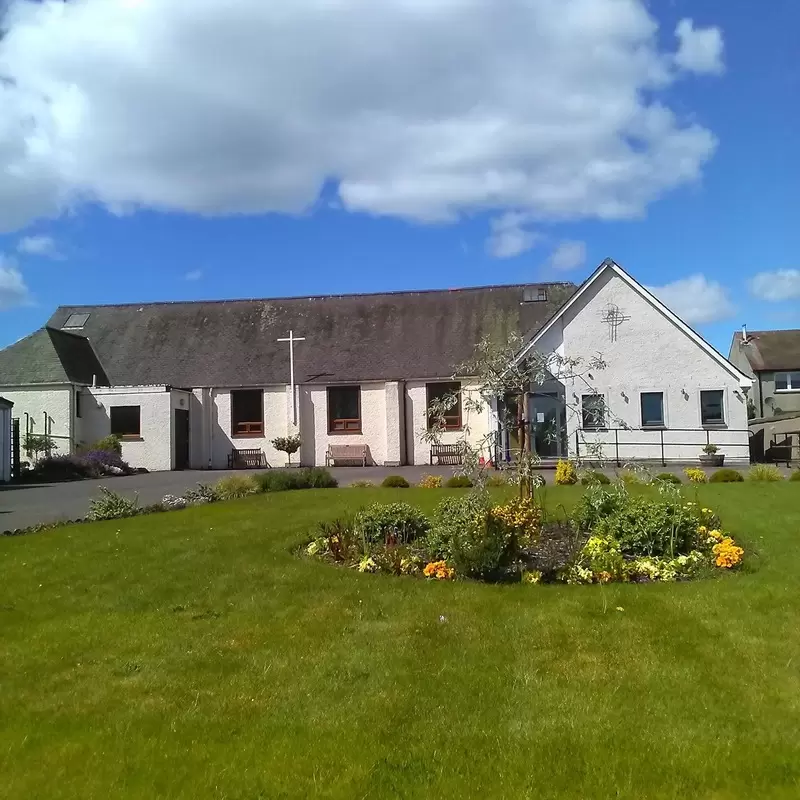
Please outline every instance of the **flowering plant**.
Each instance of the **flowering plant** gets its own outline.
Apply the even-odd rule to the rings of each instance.
[[[707,483],[707,475],[702,469],[694,467],[687,467],[684,471],[690,483]]]
[[[440,561],[427,563],[422,573],[428,578],[434,578],[437,580],[450,580],[454,578],[455,574],[455,570],[447,565],[446,561]]]
[[[572,461],[566,460],[559,460],[556,465],[555,480],[556,485],[571,485],[577,483],[578,479],[577,472],[575,465]]]

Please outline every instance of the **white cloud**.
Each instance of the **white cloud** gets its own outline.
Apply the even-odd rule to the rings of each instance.
[[[18,270],[14,261],[0,254],[0,310],[6,309],[30,303],[29,291],[21,274]]]
[[[184,276],[184,279],[188,281],[196,281],[200,280],[203,276],[203,271],[199,269],[195,269],[187,272]]]
[[[648,289],[685,322],[691,325],[712,323],[730,318],[735,313],[735,309],[728,295],[728,290],[716,281],[712,281],[702,274],[696,274],[659,287],[648,287]]]
[[[143,207],[211,215],[302,211],[314,206],[325,183],[333,180],[345,209],[441,222],[477,211],[521,210],[545,219],[634,218],[663,193],[699,178],[717,143],[711,131],[678,117],[667,105],[666,89],[681,76],[675,54],[658,48],[656,23],[642,0],[530,0],[497,4],[496,0],[272,0],[76,0],[12,1],[4,21],[7,32],[0,44],[0,229],[12,230],[37,217],[52,215],[83,202],[96,201],[119,213]],[[693,53],[701,31],[682,29],[681,61],[699,66]]]
[[[558,271],[570,271],[582,266],[585,262],[586,258],[586,246],[584,242],[580,241],[564,241],[559,244],[548,259],[547,265],[551,268]]]
[[[496,258],[504,259],[518,256],[530,250],[542,239],[542,235],[529,229],[530,215],[519,212],[509,212],[497,218],[490,220],[491,233],[486,243],[486,249],[489,254]]]
[[[785,269],[787,270],[767,271],[759,273],[750,281],[749,287],[752,294],[761,299],[773,302],[800,298],[800,270],[794,269]]]
[[[62,255],[59,251],[53,238],[45,235],[23,237],[17,244],[17,251],[23,254],[37,256],[54,259],[61,259]]]
[[[710,74],[720,74],[724,71],[723,56],[723,38],[720,29],[716,27],[702,28],[695,28],[692,19],[685,18],[680,21],[676,29],[676,35],[679,41],[679,48],[675,57],[676,65],[691,72]]]

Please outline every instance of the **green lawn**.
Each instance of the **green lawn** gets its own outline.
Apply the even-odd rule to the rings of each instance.
[[[705,582],[666,585],[558,586],[495,586],[364,575],[299,558],[291,553],[315,522],[359,503],[402,498],[430,509],[443,493],[437,490],[335,490],[287,493],[118,522],[87,524],[0,542],[0,797],[31,798],[385,798],[401,797],[794,798],[800,796],[800,484],[705,486],[698,497],[721,513],[726,527],[747,546],[751,571]],[[548,506],[573,504],[581,490],[550,488]]]

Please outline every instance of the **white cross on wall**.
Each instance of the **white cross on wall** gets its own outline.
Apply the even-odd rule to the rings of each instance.
[[[306,341],[304,337],[294,337],[293,333],[290,329],[289,338],[279,338],[277,342],[288,342],[290,351],[290,383],[292,399],[293,425],[297,427],[297,408],[295,388],[294,369],[294,343]]]

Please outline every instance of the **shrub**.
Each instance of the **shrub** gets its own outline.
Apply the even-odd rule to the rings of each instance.
[[[624,469],[619,472],[618,476],[623,485],[627,486],[627,487],[640,485],[646,482],[643,478],[643,474],[633,469]]]
[[[112,451],[98,449],[94,449],[89,451],[82,456],[85,460],[101,466],[105,474],[132,474],[133,471],[127,462],[123,461],[119,453]]]
[[[162,498],[161,505],[164,510],[177,510],[186,509],[188,502],[184,497],[180,497],[168,494]]]
[[[101,465],[89,461],[82,456],[72,455],[62,455],[42,458],[26,476],[30,479],[48,481],[61,481],[78,480],[102,477],[104,473]]]
[[[378,502],[359,512],[355,521],[356,530],[368,544],[379,545],[408,544],[425,535],[429,529],[429,520],[417,509],[404,503],[382,504]]]
[[[705,454],[710,455],[716,455],[719,449],[717,445],[711,443],[707,443],[702,449]]]
[[[299,450],[301,446],[301,439],[299,435],[293,435],[295,436],[279,437],[272,440],[271,443],[276,450],[287,454],[288,461],[291,465],[291,456]]]
[[[709,480],[710,483],[726,483],[743,482],[744,478],[741,473],[734,469],[726,468],[718,470],[712,474]]]
[[[355,533],[354,517],[349,516],[334,519],[329,522],[320,522],[318,528],[318,535],[306,548],[306,553],[312,556],[327,557],[338,563],[345,563],[351,561],[364,553],[361,543]]]
[[[672,473],[659,473],[654,479],[655,482],[662,483],[677,485],[681,485],[682,483],[680,476]]]
[[[213,487],[206,484],[198,483],[196,488],[190,489],[185,492],[184,497],[189,503],[196,504],[205,504],[215,502],[218,498],[216,493]]]
[[[555,480],[556,485],[571,485],[577,483],[578,479],[576,467],[572,461],[566,460],[559,460],[556,467]]]
[[[469,477],[462,475],[450,477],[444,484],[446,488],[456,489],[461,488],[473,488],[473,483]]]
[[[526,511],[520,508],[510,508],[519,500],[497,508],[499,513],[494,513],[485,495],[470,493],[465,495],[449,496],[438,505],[431,522],[431,529],[423,544],[432,562],[441,560],[453,565],[458,574],[475,578],[496,579],[503,576],[518,554],[518,542],[519,528],[514,526],[513,517],[517,518],[526,530],[534,530],[539,524],[539,509],[531,509],[531,513],[516,515],[515,511]],[[511,514],[511,524],[505,519]]]
[[[299,474],[300,478],[300,483],[306,485],[302,485],[298,488],[312,488],[316,489],[323,488],[338,488],[338,482],[325,467],[311,467],[300,470]]]
[[[110,490],[104,486],[99,486],[101,497],[90,500],[90,507],[88,518],[92,520],[104,520],[117,519],[135,516],[138,512],[138,495],[132,500]]]
[[[395,475],[388,476],[382,481],[381,486],[385,488],[409,488],[410,484],[403,476]]]
[[[500,474],[492,474],[487,478],[486,482],[486,486],[490,488],[499,488],[509,486],[508,481],[504,475]]]
[[[50,457],[54,451],[59,449],[57,444],[51,435],[43,434],[36,434],[30,432],[25,435],[22,446],[22,449],[27,453],[37,457],[42,453],[46,457]]]
[[[707,475],[702,469],[695,467],[688,467],[684,469],[684,471],[690,483],[700,484],[701,483],[707,483]]]
[[[686,507],[671,501],[658,501],[638,496],[626,498],[622,505],[614,510],[610,515],[598,518],[592,530],[593,535],[615,541],[623,554],[635,556],[661,556],[687,553],[695,547],[698,534],[696,516]]]
[[[588,532],[592,531],[600,519],[612,515],[625,506],[628,500],[628,495],[624,488],[619,486],[614,486],[607,488],[597,484],[593,485],[590,484],[583,496],[574,515],[574,519],[579,530]]]
[[[121,456],[122,450],[122,443],[120,438],[115,435],[109,435],[95,442],[90,449],[93,451],[103,451],[116,454]]]
[[[338,482],[327,469],[316,467],[297,470],[270,470],[253,473],[252,479],[258,491],[263,493],[316,488],[334,488],[338,486]]]
[[[756,464],[751,467],[747,478],[751,481],[768,482],[777,482],[783,480],[783,476],[780,470],[777,466],[770,464]]]
[[[794,471],[791,475],[789,479],[792,482],[800,482],[800,469]]]
[[[375,486],[374,482],[369,480],[358,480],[350,484],[350,488],[374,488]]]
[[[423,475],[418,485],[421,488],[442,488],[442,477],[438,475]]]
[[[231,475],[219,480],[214,487],[214,494],[222,500],[228,500],[242,498],[255,493],[258,491],[258,487],[252,476],[248,475]]]
[[[112,475],[132,474],[133,470],[122,460],[118,454],[104,451],[91,451],[83,455],[66,455],[46,457],[40,460],[30,472],[27,477],[50,481],[92,479]]]
[[[581,477],[581,484],[585,486],[592,485],[607,485],[611,483],[610,479],[604,473],[593,470],[587,470]]]
[[[515,530],[487,511],[467,520],[454,531],[450,543],[450,560],[458,574],[485,580],[495,580],[503,577],[507,568],[514,560],[518,552],[518,544]]]

